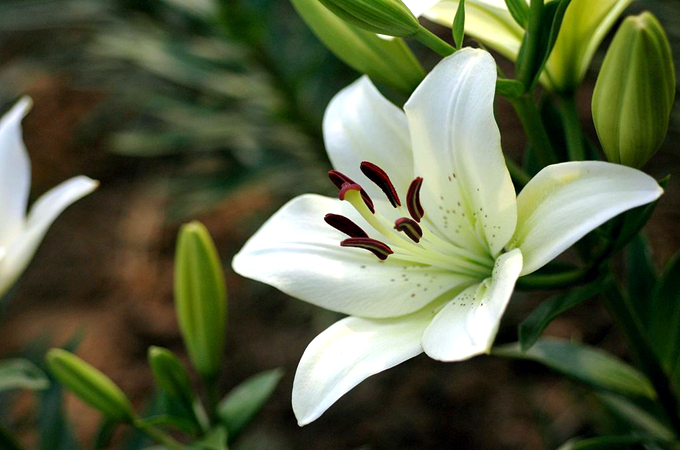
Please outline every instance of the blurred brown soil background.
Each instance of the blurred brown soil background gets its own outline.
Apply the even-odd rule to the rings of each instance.
[[[210,229],[223,259],[229,287],[228,342],[225,357],[225,376],[220,381],[224,392],[258,371],[283,366],[286,374],[269,404],[246,430],[237,448],[268,449],[349,449],[365,446],[377,449],[498,449],[551,449],[574,435],[597,433],[605,424],[600,406],[580,387],[535,364],[482,356],[463,363],[443,364],[421,356],[361,383],[314,423],[298,429],[290,405],[291,386],[298,360],[309,341],[340,316],[290,298],[269,287],[240,277],[231,272],[230,259],[263,221],[287,200],[265,184],[253,183],[196,217]],[[180,223],[169,220],[164,209],[170,197],[166,184],[152,176],[165,170],[165,160],[128,158],[112,155],[99,146],[84,148],[74,139],[84,118],[102,101],[103,95],[74,91],[62,79],[48,75],[37,78],[27,93],[33,97],[36,107],[24,121],[26,142],[33,162],[33,198],[70,176],[83,173],[101,180],[100,190],[72,206],[57,220],[7,305],[0,323],[0,356],[18,353],[41,335],[57,347],[82,329],[85,334],[77,353],[116,381],[141,410],[153,391],[153,380],[145,358],[148,345],[164,345],[184,357],[172,303],[173,258],[176,233]],[[679,247],[680,193],[676,133],[646,169],[653,176],[674,175],[648,227],[658,264],[664,264]],[[625,344],[598,301],[591,301],[562,316],[549,326],[547,334],[582,340],[625,356]],[[505,317],[497,342],[515,341],[517,324],[549,293],[516,293]],[[500,101],[497,113],[505,151],[516,154],[524,146],[522,130],[508,104]],[[71,396],[66,409],[82,442],[90,442],[101,416]],[[584,125],[593,137],[588,105],[593,82],[581,89],[579,99]],[[31,396],[20,396],[8,414],[19,417],[34,407]],[[34,443],[36,437],[28,430],[21,438]]]

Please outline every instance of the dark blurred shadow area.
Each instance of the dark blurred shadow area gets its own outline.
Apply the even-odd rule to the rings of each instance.
[[[46,347],[62,345],[79,335],[78,354],[110,376],[143,411],[155,388],[145,355],[148,345],[164,345],[184,357],[172,300],[173,261],[177,228],[186,220],[202,220],[214,237],[228,277],[229,305],[225,377],[220,382],[225,389],[260,371],[281,366],[287,372],[272,400],[233,447],[239,449],[442,449],[529,449],[554,448],[576,434],[596,434],[617,428],[616,420],[584,389],[533,364],[483,356],[458,364],[442,364],[422,356],[360,384],[313,424],[298,428],[289,399],[295,368],[308,342],[340,316],[287,297],[270,287],[236,276],[229,262],[248,237],[284,202],[302,192],[331,193],[321,131],[322,113],[333,94],[359,76],[326,51],[297,16],[291,5],[285,0],[1,0],[0,5],[0,105],[4,110],[21,95],[31,95],[35,106],[24,122],[24,136],[33,164],[33,198],[64,179],[81,173],[101,180],[100,190],[69,208],[53,225],[30,267],[0,309],[0,358],[19,355],[38,359]],[[647,230],[661,265],[680,247],[680,184],[677,179],[680,108],[676,105],[668,139],[645,170],[657,177],[671,173],[671,182]],[[545,333],[597,344],[621,356],[626,345],[599,303],[591,302],[556,319]],[[0,422],[14,429],[31,448],[37,448],[41,422],[35,395],[0,395]],[[99,414],[69,395],[65,403],[67,429],[88,449],[101,420]],[[653,10],[666,27],[678,62],[680,58],[680,3],[674,0],[634,1],[631,11]],[[549,293],[516,293],[503,321],[497,342],[515,342],[517,324]],[[501,100],[496,109],[505,152],[518,159],[525,145],[521,128],[509,105]],[[595,139],[589,105],[594,80],[591,75],[579,93],[584,128]],[[136,448],[122,434],[116,448]],[[426,63],[433,57],[421,48],[413,48]]]

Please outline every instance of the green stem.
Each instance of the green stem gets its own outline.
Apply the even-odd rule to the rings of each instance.
[[[520,97],[508,99],[515,110],[522,124],[527,136],[532,149],[536,154],[542,167],[552,164],[557,162],[553,148],[539,112],[530,95],[524,95]]]
[[[207,403],[209,415],[210,419],[215,418],[217,406],[219,401],[219,389],[218,391],[217,381],[215,377],[214,377],[204,379],[204,384],[206,391]]]
[[[526,32],[525,40],[523,44],[523,62],[518,69],[518,74],[517,78],[528,90],[532,87],[536,71],[535,66],[538,62],[536,57],[539,47],[539,42],[541,27],[542,16],[544,7],[544,0],[531,0],[529,15]]]
[[[443,57],[449,56],[455,52],[455,48],[450,45],[435,35],[424,27],[421,27],[417,33],[412,36],[424,45],[428,47]]]
[[[645,372],[652,383],[657,394],[659,403],[664,410],[677,437],[680,437],[680,417],[678,413],[678,406],[677,399],[670,380],[656,357],[652,346],[643,327],[635,313],[629,298],[622,293],[618,284],[614,283],[612,288],[607,290],[604,298],[609,311],[618,324],[624,331],[631,353],[641,369]]]
[[[585,149],[582,131],[574,94],[573,93],[560,96],[561,111],[561,115],[566,137],[568,155],[570,160],[575,161],[581,161],[586,159]]]
[[[518,279],[516,286],[519,290],[555,289],[569,287],[580,283],[596,276],[596,272],[588,269],[575,269],[563,272],[548,274],[534,274],[525,276]]]
[[[137,420],[133,424],[137,429],[145,434],[158,443],[172,450],[186,450],[186,446],[185,446],[158,428],[144,423],[143,421]]]

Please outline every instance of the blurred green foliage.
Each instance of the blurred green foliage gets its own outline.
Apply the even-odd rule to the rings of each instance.
[[[248,182],[264,181],[274,184],[281,194],[293,194],[304,189],[289,182],[327,165],[320,134],[320,123],[324,108],[332,95],[356,75],[329,54],[297,17],[290,3],[271,0],[152,0],[148,1],[112,0],[62,0],[14,1],[0,3],[0,45],[6,49],[0,74],[0,101],[8,101],[26,90],[40,73],[64,74],[74,88],[104,95],[103,100],[85,121],[80,137],[89,146],[103,141],[107,149],[122,155],[160,159],[170,168],[164,175],[171,176],[169,215],[175,218],[185,217],[211,205]]]

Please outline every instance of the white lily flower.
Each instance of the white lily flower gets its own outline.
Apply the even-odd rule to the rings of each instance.
[[[543,85],[551,89],[562,90],[573,89],[581,83],[596,50],[615,22],[632,0],[572,0],[566,11],[560,32],[541,78]],[[504,0],[469,0],[465,2],[466,11],[465,32],[513,61],[517,58],[524,35],[524,29],[515,22],[510,13]],[[406,4],[417,15],[421,14],[431,20],[451,28],[459,2],[455,0],[406,0]]]
[[[0,211],[2,215],[0,222],[0,298],[7,292],[26,268],[50,226],[66,207],[94,190],[99,183],[83,176],[75,177],[57,186],[40,197],[26,214],[31,181],[30,160],[22,139],[21,121],[28,112],[32,104],[31,100],[25,97],[0,119]]]
[[[338,93],[326,111],[323,128],[327,150],[334,167],[329,176],[340,189],[339,199],[307,194],[293,199],[272,216],[233,259],[233,268],[239,274],[274,286],[288,294],[327,309],[350,315],[331,326],[311,342],[301,359],[293,386],[293,408],[301,426],[315,420],[341,396],[368,377],[424,352],[435,360],[458,361],[489,352],[517,278],[537,270],[590,231],[621,212],[657,199],[663,192],[654,179],[637,170],[604,162],[572,162],[546,167],[516,196],[501,150],[500,134],[492,112],[497,68],[488,52],[466,48],[441,61],[418,87],[402,111],[392,104],[364,77]],[[371,180],[361,187],[355,180]]]

